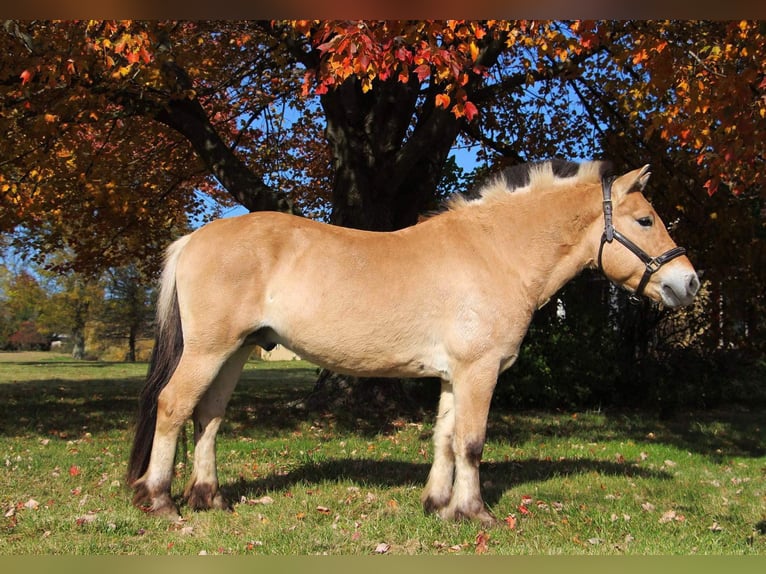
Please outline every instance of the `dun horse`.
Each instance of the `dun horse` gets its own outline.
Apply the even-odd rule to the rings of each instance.
[[[481,498],[479,473],[490,401],[499,374],[514,364],[533,313],[583,268],[599,268],[613,282],[672,308],[692,302],[700,281],[683,249],[675,246],[661,220],[641,192],[649,179],[648,165],[613,179],[605,176],[605,164],[554,161],[515,167],[484,186],[476,199],[453,200],[447,210],[411,227],[393,232],[369,232],[337,227],[285,214],[264,212],[215,221],[176,241],[168,248],[158,308],[158,335],[140,407],[128,478],[135,492],[134,503],[154,513],[178,518],[170,491],[177,440],[183,423],[193,417],[195,447],[192,474],[183,494],[192,509],[227,508],[217,481],[215,439],[230,397],[254,344],[266,348],[279,343],[318,365],[348,375],[394,377],[439,377],[443,383],[434,432],[435,458],[421,499],[425,509],[447,519],[468,518],[490,523],[494,520]]]

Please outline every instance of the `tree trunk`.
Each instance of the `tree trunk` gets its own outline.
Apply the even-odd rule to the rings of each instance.
[[[415,80],[405,85],[397,80],[377,84],[369,93],[363,93],[356,79],[351,79],[337,89],[323,96],[322,103],[327,119],[327,137],[333,150],[335,178],[333,188],[332,222],[337,225],[375,231],[390,231],[416,224],[418,215],[433,207],[442,170],[458,132],[459,122],[451,113],[434,107],[424,110],[412,133],[407,137],[419,87]],[[400,380],[390,379],[346,377],[323,369],[310,396],[303,405],[312,410],[332,410],[349,409],[356,413],[372,410],[381,414],[413,405]]]
[[[135,325],[131,325],[129,331],[128,342],[128,346],[127,361],[132,363],[136,362],[136,345],[138,326]]]
[[[72,358],[79,360],[82,360],[85,356],[85,340],[83,332],[81,330],[77,330],[72,333],[73,346],[72,353]]]

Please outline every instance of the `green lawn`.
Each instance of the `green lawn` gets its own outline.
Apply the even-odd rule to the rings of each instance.
[[[130,494],[123,481],[131,438],[130,429],[146,364],[80,362],[51,354],[0,354],[0,554],[376,554],[629,554],[764,554],[766,550],[766,423],[763,413],[741,407],[711,412],[683,412],[669,421],[644,412],[492,412],[482,471],[484,498],[502,524],[486,530],[473,523],[446,523],[423,513],[418,499],[430,465],[433,407],[426,417],[413,413],[364,420],[346,412],[308,413],[288,406],[308,394],[317,371],[307,363],[249,363],[236,391],[218,445],[220,476],[227,496],[236,502],[233,513],[182,511],[186,521],[176,525],[149,517],[130,505]],[[176,495],[189,473],[192,446],[187,443],[178,450]]]

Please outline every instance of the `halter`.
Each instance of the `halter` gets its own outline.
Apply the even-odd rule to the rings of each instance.
[[[656,257],[651,257],[642,249],[614,228],[612,218],[613,209],[611,195],[611,187],[615,177],[602,177],[603,205],[604,219],[605,225],[600,244],[598,255],[598,269],[606,275],[602,263],[602,256],[604,245],[615,240],[627,248],[645,264],[645,270],[637,288],[631,296],[631,300],[638,301],[651,277],[655,273],[666,263],[686,253],[685,248],[676,246]]]

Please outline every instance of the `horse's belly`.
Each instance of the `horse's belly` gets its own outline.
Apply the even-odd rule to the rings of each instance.
[[[280,343],[307,360],[332,371],[350,375],[368,377],[446,377],[448,370],[448,361],[445,353],[439,344],[430,343],[419,337],[403,337],[397,332],[382,332],[378,329],[362,330],[350,327],[344,328],[338,324],[326,329],[318,329],[316,325],[306,329],[281,333],[277,331]]]

